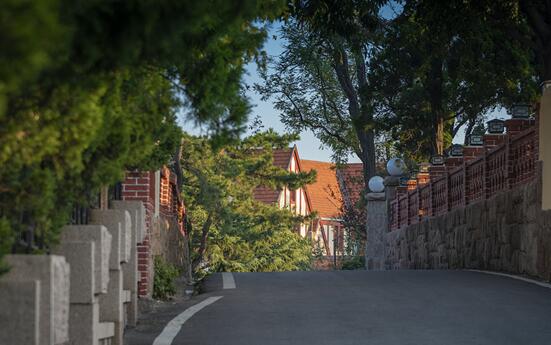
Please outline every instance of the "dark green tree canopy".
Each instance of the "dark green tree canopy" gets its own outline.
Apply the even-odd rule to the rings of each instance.
[[[196,272],[207,267],[211,270],[256,271],[274,271],[304,269],[308,267],[311,248],[309,241],[303,239],[295,229],[302,223],[309,221],[303,217],[296,216],[287,209],[280,209],[275,205],[267,205],[254,199],[253,192],[258,186],[267,186],[275,189],[286,186],[294,190],[315,180],[315,172],[292,173],[273,165],[273,149],[288,147],[290,141],[297,138],[289,135],[281,136],[270,130],[265,132],[258,132],[236,144],[228,145],[221,149],[214,148],[207,139],[185,135],[183,143],[184,150],[181,164],[184,178],[183,192],[190,221],[192,250],[194,255],[193,265]]]
[[[13,234],[2,236],[0,246],[9,247],[32,232],[36,240],[46,248],[55,237],[61,226],[67,222],[71,205],[83,203],[103,185],[113,183],[120,179],[125,169],[154,169],[168,162],[178,147],[181,137],[176,118],[177,111],[187,110],[189,120],[207,124],[212,134],[226,140],[236,138],[242,131],[250,107],[240,87],[245,64],[258,57],[265,34],[264,23],[283,14],[286,2],[277,0],[215,1],[154,1],[46,0],[28,1],[8,0],[3,3],[0,24],[0,160],[0,231]]]

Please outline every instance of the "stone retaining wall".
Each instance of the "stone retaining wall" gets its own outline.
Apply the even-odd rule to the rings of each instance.
[[[528,275],[551,281],[551,211],[541,211],[541,182],[536,180],[482,201],[450,211],[448,214],[423,220],[418,224],[411,225],[385,234],[385,265],[387,269],[477,269],[501,271],[517,274]]]

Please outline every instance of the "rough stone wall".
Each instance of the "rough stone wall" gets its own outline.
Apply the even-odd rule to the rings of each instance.
[[[158,256],[162,256],[164,260],[183,269],[183,278],[190,278],[191,274],[189,266],[190,262],[189,253],[189,247],[187,237],[181,233],[177,220],[175,217],[161,215],[153,221],[153,224],[151,236],[151,252],[153,257]]]
[[[501,271],[532,276],[551,281],[551,211],[541,211],[541,182],[538,180],[497,195],[491,198],[452,211],[445,215],[424,220],[418,224],[408,226],[385,234],[385,265],[387,269],[460,269],[465,268]]]

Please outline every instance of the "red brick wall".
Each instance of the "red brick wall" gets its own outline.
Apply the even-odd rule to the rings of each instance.
[[[155,212],[155,172],[146,172],[130,171],[126,173],[125,179],[122,184],[122,199],[142,201],[146,210],[146,233],[142,242],[137,244],[139,280],[138,285],[138,293],[139,297],[146,297],[151,295],[153,274],[152,246],[153,220]],[[159,198],[160,214],[169,219],[175,219],[182,236],[186,236],[183,221],[185,209],[183,203],[180,198],[175,176],[168,168],[164,167],[161,171],[160,177],[160,193]]]
[[[123,184],[122,196],[123,200],[135,200],[142,201],[146,210],[145,223],[146,221],[146,233],[143,241],[137,244],[138,258],[138,269],[139,273],[138,290],[139,297],[145,297],[151,294],[150,287],[153,283],[150,281],[153,262],[151,258],[150,242],[152,221],[154,212],[155,192],[155,172],[135,172],[127,172]]]

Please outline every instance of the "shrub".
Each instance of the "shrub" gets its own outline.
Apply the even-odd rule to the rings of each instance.
[[[365,266],[365,258],[362,256],[356,256],[349,258],[345,259],[342,265],[342,270],[352,270],[363,269]]]
[[[176,289],[175,280],[180,274],[179,269],[175,266],[171,264],[166,262],[161,256],[156,256],[154,262],[154,277],[153,298],[163,300],[167,300],[176,293]]]

